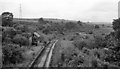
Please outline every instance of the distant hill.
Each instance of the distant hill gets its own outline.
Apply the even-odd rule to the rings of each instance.
[[[70,20],[59,19],[51,18],[43,18],[45,22],[46,21],[57,23],[63,23],[72,22],[76,22],[78,21]],[[34,22],[38,22],[38,19],[40,18],[14,18],[14,20],[12,20],[16,22],[17,21],[21,21]]]

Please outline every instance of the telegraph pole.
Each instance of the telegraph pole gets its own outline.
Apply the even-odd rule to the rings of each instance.
[[[21,3],[20,1],[19,8],[19,21],[18,19],[19,23],[21,23],[22,14],[22,10]]]
[[[20,5],[19,8],[19,18],[23,17],[22,16],[22,10],[21,3],[18,5]]]

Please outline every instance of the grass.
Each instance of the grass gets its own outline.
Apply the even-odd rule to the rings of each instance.
[[[37,46],[35,47],[31,47],[27,48],[23,47],[25,51],[23,54],[23,55],[25,59],[22,63],[16,65],[16,67],[25,67],[30,64],[28,63],[32,63],[31,62],[39,51],[41,50],[41,46]]]

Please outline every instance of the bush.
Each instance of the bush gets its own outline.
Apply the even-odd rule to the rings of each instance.
[[[14,64],[22,62],[24,60],[22,55],[23,51],[18,45],[16,45],[10,44],[2,47],[3,57],[3,65],[10,64]]]
[[[89,31],[89,34],[93,34],[93,31]]]
[[[97,48],[104,47],[106,47],[107,43],[106,45],[106,41],[103,37],[97,36],[95,38],[95,44]]]
[[[39,21],[44,21],[43,18],[40,18]]]
[[[77,22],[81,27],[82,23],[81,21],[80,21]]]
[[[17,34],[13,39],[12,41],[14,42],[12,43],[19,44],[20,46],[25,45],[29,45],[29,40],[25,37],[21,35]]]
[[[71,30],[75,28],[76,28],[76,24],[72,22],[69,22],[65,24],[66,29]]]
[[[16,34],[16,32],[14,28],[8,27],[7,29],[7,27],[3,30],[2,35],[2,42],[11,42],[11,38],[12,40],[13,38]]]
[[[19,24],[15,26],[15,29],[20,31],[23,32],[29,32],[28,26],[23,25]]]
[[[95,29],[101,28],[99,26],[99,25],[95,25]]]
[[[46,24],[46,21],[43,20],[45,19],[41,18],[37,21],[41,24]]]
[[[76,47],[81,50],[82,48],[87,46],[86,42],[82,41],[74,41],[73,43],[75,47]]]
[[[98,63],[97,60],[92,60],[91,63],[92,67],[96,67],[94,68],[98,67]]]

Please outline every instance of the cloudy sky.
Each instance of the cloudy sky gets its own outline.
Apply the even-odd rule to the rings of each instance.
[[[112,20],[117,18],[118,16],[118,1],[120,0],[0,0],[0,13],[7,11],[9,11],[13,13],[14,15],[14,17],[19,17],[19,7],[21,2],[22,12],[22,17],[27,18],[37,18],[41,17],[46,18],[58,18],[62,19],[77,20],[85,21],[100,22],[112,22]]]

